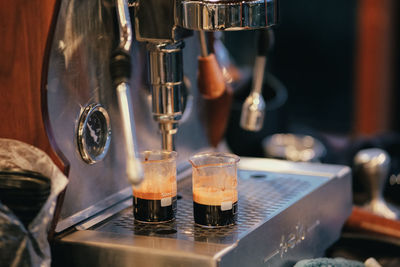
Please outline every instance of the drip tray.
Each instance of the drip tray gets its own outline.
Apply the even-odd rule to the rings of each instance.
[[[190,177],[183,179],[179,184],[178,206],[176,220],[168,223],[154,224],[136,222],[133,218],[132,207],[127,208],[109,221],[94,229],[98,231],[161,237],[187,240],[192,241],[209,242],[227,244],[233,243],[261,223],[286,209],[292,204],[322,184],[329,180],[328,178],[312,178],[304,176],[286,176],[270,173],[259,173],[248,171],[239,171],[238,180],[239,204],[239,212],[237,224],[233,226],[214,228],[212,229],[194,225],[193,214],[192,185]]]
[[[342,225],[351,212],[351,181],[349,169],[341,166],[330,167],[327,172],[321,172],[321,167],[311,168],[306,175],[304,171],[293,173],[293,168],[285,174],[261,170],[238,170],[239,211],[237,225],[211,229],[194,225],[191,177],[187,177],[178,183],[177,219],[167,223],[153,224],[134,222],[131,206],[87,230],[74,232],[60,239],[55,247],[56,259],[60,258],[59,254],[75,255],[71,257],[66,257],[56,265],[134,266],[140,265],[155,266],[242,266],[277,266],[291,264],[301,259],[322,256],[326,248],[339,238]],[[71,258],[80,259],[71,263]]]

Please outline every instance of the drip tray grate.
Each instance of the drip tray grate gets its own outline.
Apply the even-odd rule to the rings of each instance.
[[[287,175],[263,172],[245,171],[239,171],[238,186],[239,198],[238,203],[239,211],[237,224],[231,226],[215,228],[205,228],[194,224],[193,217],[193,207],[191,177],[187,177],[178,183],[178,190],[177,213],[176,220],[171,222],[154,224],[148,223],[142,223],[134,221],[132,207],[125,209],[110,219],[100,225],[95,226],[93,230],[106,232],[113,232],[123,234],[129,234],[151,236],[180,239],[194,241],[218,243],[226,244],[235,242],[256,227],[279,213],[328,180],[320,177],[314,177],[298,175]]]

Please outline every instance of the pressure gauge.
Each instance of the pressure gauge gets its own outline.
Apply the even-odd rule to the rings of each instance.
[[[91,164],[95,163],[103,159],[107,153],[110,144],[111,136],[111,130],[110,119],[106,109],[99,104],[90,104],[83,110],[80,116],[78,125],[77,130],[77,139],[78,149],[80,154],[82,158],[86,163]]]

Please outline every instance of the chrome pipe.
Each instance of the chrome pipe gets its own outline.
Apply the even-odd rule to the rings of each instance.
[[[116,5],[118,22],[119,30],[119,49],[128,54],[130,53],[130,51],[132,44],[132,37],[133,39],[132,28],[130,18],[128,5],[126,1],[127,0],[116,0]]]
[[[139,184],[143,179],[143,170],[140,162],[137,156],[137,149],[135,132],[135,126],[132,107],[130,99],[130,88],[128,83],[124,82],[117,85],[117,95],[123,130],[126,147],[125,146],[126,158],[126,171],[128,180],[133,184]]]
[[[138,184],[143,180],[144,176],[142,167],[140,161],[137,156],[136,135],[133,111],[131,101],[129,81],[130,75],[130,59],[129,55],[132,43],[132,30],[130,22],[129,10],[126,0],[116,0],[116,7],[118,20],[120,41],[116,55],[113,59],[112,64],[112,71],[116,85],[118,104],[121,116],[122,126],[124,134],[126,161],[126,172],[129,183]]]
[[[253,72],[253,86],[252,90],[250,94],[246,99],[242,107],[242,110],[240,122],[240,126],[244,129],[250,131],[258,131],[262,129],[264,119],[265,109],[265,102],[262,96],[262,87],[263,81],[266,62],[266,56],[257,56],[256,59]]]
[[[243,104],[242,109],[240,125],[243,129],[250,131],[260,131],[263,126],[265,111],[265,102],[262,95],[262,89],[264,76],[267,60],[267,55],[270,49],[272,48],[274,40],[273,31],[270,29],[263,30],[259,30],[258,41],[258,54],[255,60],[253,74],[252,89],[249,96],[248,96]]]

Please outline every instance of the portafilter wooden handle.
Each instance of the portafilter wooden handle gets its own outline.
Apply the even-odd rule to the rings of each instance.
[[[393,237],[400,238],[400,221],[388,219],[377,215],[365,210],[358,207],[353,207],[352,213],[346,222],[345,227],[350,230],[354,230],[384,235]]]
[[[224,77],[218,62],[214,54],[208,54],[204,31],[200,31],[199,33],[201,48],[201,56],[198,57],[198,85],[199,91],[204,98],[209,99],[214,99],[220,97],[224,93],[226,89],[226,85]]]
[[[198,85],[199,91],[204,98],[209,99],[214,99],[220,97],[224,93],[226,89],[226,84],[222,72],[214,54],[210,54],[206,56],[199,56],[198,61]]]

